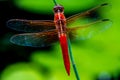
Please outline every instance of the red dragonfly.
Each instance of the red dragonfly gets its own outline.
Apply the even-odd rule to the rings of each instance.
[[[7,22],[7,25],[8,27],[18,31],[28,32],[29,33],[17,34],[11,37],[10,41],[15,44],[23,46],[40,47],[44,47],[56,42],[57,41],[58,41],[59,39],[62,50],[62,53],[64,61],[65,68],[69,76],[70,74],[70,64],[68,46],[68,41],[67,43],[68,36],[70,39],[74,39],[76,36],[78,31],[80,37],[84,37],[88,32],[89,34],[90,35],[86,37],[90,37],[91,33],[91,32],[95,31],[104,30],[107,26],[108,28],[110,23],[109,19],[101,19],[96,16],[95,16],[94,12],[95,12],[103,7],[107,6],[109,4],[105,3],[104,4],[98,5],[98,6],[91,9],[87,11],[80,13],[74,15],[67,18],[65,18],[64,13],[64,7],[60,5],[56,5],[53,10],[54,10],[54,20],[34,20],[16,19],[12,19]],[[73,27],[68,27],[70,26],[73,26],[77,21],[77,25]],[[91,19],[91,16],[95,18],[93,19]],[[67,27],[65,26],[69,26]]]

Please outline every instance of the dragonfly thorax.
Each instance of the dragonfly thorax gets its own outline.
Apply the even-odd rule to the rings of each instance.
[[[64,11],[64,7],[59,5],[55,6],[53,10],[54,10],[55,13],[59,12],[63,12]]]

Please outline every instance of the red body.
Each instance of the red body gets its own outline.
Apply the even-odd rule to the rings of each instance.
[[[62,53],[64,61],[64,63],[66,70],[69,76],[70,74],[70,62],[68,52],[68,47],[66,34],[61,34],[59,38],[61,47],[62,49]]]
[[[69,76],[70,74],[70,63],[69,56],[68,51],[69,53],[68,48],[67,36],[66,31],[66,19],[64,15],[63,8],[62,6],[55,6],[54,10],[55,14],[54,17],[54,22],[56,26],[56,28],[58,31],[58,35],[61,47],[63,56],[64,62],[65,67],[68,74]]]

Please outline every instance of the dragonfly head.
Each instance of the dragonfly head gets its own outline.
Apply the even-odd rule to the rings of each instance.
[[[53,10],[54,10],[55,13],[59,12],[63,12],[64,11],[64,7],[59,5],[55,6]]]

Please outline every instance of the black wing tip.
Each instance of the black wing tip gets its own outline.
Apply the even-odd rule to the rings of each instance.
[[[110,21],[110,19],[102,19],[102,21]]]
[[[105,3],[101,4],[101,6],[105,6],[110,4],[108,3]]]
[[[100,21],[105,22],[110,22],[112,24],[114,22],[109,19],[103,19]]]

